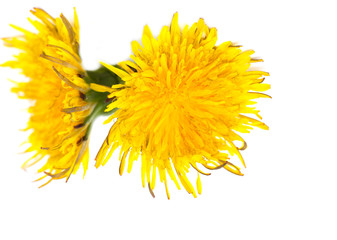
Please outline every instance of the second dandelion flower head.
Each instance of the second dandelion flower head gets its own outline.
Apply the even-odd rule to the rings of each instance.
[[[217,46],[217,32],[215,28],[209,28],[202,18],[190,27],[186,26],[181,30],[178,24],[178,13],[173,16],[172,25],[163,27],[157,39],[153,36],[148,26],[145,26],[141,44],[136,41],[132,42],[132,60],[125,61],[118,64],[122,69],[102,63],[109,69],[116,74],[125,82],[124,86],[119,86],[110,90],[110,97],[116,97],[116,101],[109,104],[107,111],[117,108],[116,112],[110,116],[108,121],[116,119],[96,159],[96,166],[104,165],[114,151],[120,146],[120,174],[122,174],[126,165],[130,173],[133,161],[141,157],[142,184],[148,186],[152,195],[155,186],[157,170],[161,182],[165,183],[168,198],[167,178],[173,180],[179,190],[180,184],[196,198],[196,192],[187,175],[191,167],[205,175],[210,175],[200,168],[213,170],[223,168],[237,175],[242,175],[239,168],[229,161],[230,156],[237,155],[245,166],[240,150],[246,148],[246,142],[237,134],[247,132],[254,127],[269,129],[266,125],[259,120],[244,115],[252,114],[261,119],[259,112],[254,106],[254,99],[269,96],[255,91],[264,91],[269,89],[269,84],[262,83],[268,73],[260,71],[249,71],[252,62],[263,61],[251,58],[253,51],[244,51],[230,42],[225,42]],[[201,193],[201,182],[198,174],[197,181],[197,192]],[[235,140],[241,142],[240,146],[233,145]]]

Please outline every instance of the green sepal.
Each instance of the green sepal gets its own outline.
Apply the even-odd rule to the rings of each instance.
[[[95,83],[96,84],[105,86],[110,87],[113,85],[118,84],[124,84],[124,81],[114,73],[109,70],[103,66],[100,66],[97,70],[91,71],[86,71],[87,75],[87,76],[83,77],[87,84]],[[85,100],[89,102],[102,103],[102,101],[106,101],[108,98],[109,93],[105,92],[97,92],[91,89],[85,94]],[[114,66],[117,67],[119,66]]]

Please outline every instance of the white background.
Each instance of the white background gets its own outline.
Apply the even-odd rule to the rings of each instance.
[[[10,22],[28,28],[27,18],[32,7],[41,7],[55,16],[62,12],[72,17],[72,7],[77,6],[81,29],[81,54],[86,69],[95,69],[100,61],[116,63],[127,58],[131,53],[130,41],[141,39],[143,26],[148,23],[154,35],[158,34],[163,25],[169,25],[173,14],[178,10],[180,25],[191,24],[202,17],[208,25],[218,28],[219,43],[230,40],[256,51],[256,55],[266,61],[258,66],[271,73],[267,80],[273,86],[269,93],[273,100],[265,100],[258,106],[265,122],[270,126],[269,132],[257,129],[250,134],[243,135],[249,146],[243,153],[247,166],[244,177],[235,176],[224,170],[218,170],[209,177],[201,176],[204,192],[196,199],[182,190],[178,191],[170,184],[171,200],[167,201],[163,184],[157,183],[155,189],[156,199],[152,198],[147,189],[141,188],[140,161],[135,164],[131,174],[118,175],[118,160],[115,155],[104,168],[95,169],[93,159],[110,126],[102,126],[102,118],[96,122],[91,139],[91,163],[84,180],[79,173],[71,177],[67,184],[62,181],[54,182],[42,189],[38,189],[38,184],[31,181],[35,179],[34,168],[25,172],[19,167],[27,157],[16,153],[20,151],[19,145],[26,135],[18,130],[25,127],[27,116],[24,109],[28,105],[9,92],[11,85],[7,78],[18,79],[17,75],[7,69],[0,69],[0,108],[1,112],[0,137],[1,156],[0,169],[0,239],[212,239],[337,239],[336,154],[336,113],[337,19],[334,1],[211,1],[132,1],[24,1],[12,0],[0,5],[0,37],[11,36],[18,33],[9,27]],[[0,63],[10,59],[13,52],[0,46]]]

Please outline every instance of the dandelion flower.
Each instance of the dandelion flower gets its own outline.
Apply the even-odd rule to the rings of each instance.
[[[32,100],[32,104],[29,109],[30,117],[26,130],[32,130],[28,140],[29,146],[24,152],[30,152],[34,155],[22,165],[24,169],[44,160],[45,162],[38,172],[43,174],[39,180],[49,177],[50,178],[44,185],[55,179],[69,178],[71,174],[76,172],[82,164],[85,175],[88,165],[88,141],[89,131],[93,120],[106,106],[103,95],[103,100],[89,88],[89,84],[93,82],[91,76],[96,75],[92,72],[87,72],[83,69],[79,52],[79,25],[76,12],[74,9],[74,23],[72,24],[61,14],[59,18],[54,18],[42,9],[36,8],[30,12],[39,20],[28,19],[37,31],[32,32],[13,25],[12,27],[21,32],[22,35],[3,39],[5,46],[19,49],[20,53],[13,60],[6,62],[2,66],[20,69],[22,74],[28,78],[28,82],[17,82],[12,89],[20,98]]]
[[[233,156],[237,156],[245,166],[240,151],[246,148],[245,140],[238,133],[247,133],[254,127],[269,129],[260,119],[259,111],[254,108],[255,98],[270,97],[260,92],[269,89],[269,84],[262,83],[265,76],[269,76],[266,72],[249,70],[251,63],[262,61],[251,57],[254,51],[242,51],[239,46],[235,45],[228,41],[217,46],[217,30],[206,25],[202,18],[190,27],[186,26],[182,30],[178,25],[178,14],[175,14],[170,27],[164,26],[156,39],[146,25],[144,29],[141,44],[136,41],[132,42],[132,51],[131,60],[121,62],[119,68],[104,64],[109,69],[121,78],[126,84],[113,86],[108,97],[118,99],[109,104],[106,111],[118,108],[116,112],[108,118],[107,122],[115,121],[96,158],[96,167],[104,165],[115,149],[120,148],[119,158],[120,162],[119,171],[121,175],[126,167],[130,173],[134,161],[141,157],[141,175],[143,187],[148,186],[152,196],[156,180],[156,175],[158,171],[160,181],[165,183],[167,195],[170,199],[167,183],[168,178],[173,180],[179,190],[181,185],[196,198],[196,192],[201,193],[201,185],[199,173],[206,175],[210,174],[207,169],[213,170],[223,168],[237,175],[242,175],[240,169],[228,160]],[[187,175],[192,166],[198,173],[196,183],[196,191]],[[246,114],[255,115],[258,119],[253,118]]]

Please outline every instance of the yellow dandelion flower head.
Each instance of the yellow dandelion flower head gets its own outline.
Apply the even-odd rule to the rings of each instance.
[[[76,11],[74,11],[74,21],[73,25],[61,14],[59,18],[54,18],[41,9],[36,8],[31,11],[37,20],[28,19],[37,30],[32,32],[16,26],[12,26],[24,35],[3,39],[6,46],[19,49],[20,53],[12,60],[1,65],[5,66],[20,69],[22,74],[28,78],[28,82],[19,82],[12,90],[21,98],[33,100],[33,103],[29,109],[31,116],[27,128],[33,130],[28,140],[30,147],[25,151],[36,153],[22,167],[27,168],[43,159],[47,159],[45,165],[38,170],[45,173],[42,178],[48,176],[52,177],[47,183],[54,179],[69,177],[71,173],[75,173],[82,162],[85,171],[88,163],[87,132],[89,124],[86,120],[93,109],[93,105],[84,100],[85,93],[89,90],[89,86],[83,79],[85,72],[82,67],[79,51],[79,26]]]
[[[158,170],[160,181],[165,183],[167,195],[167,174],[175,183],[180,190],[179,180],[184,188],[196,198],[196,192],[187,175],[191,166],[199,172],[197,178],[197,191],[201,194],[201,187],[199,173],[208,174],[200,168],[213,169],[224,168],[235,174],[242,175],[238,167],[228,161],[231,155],[237,155],[244,163],[239,150],[243,150],[246,146],[245,141],[237,134],[249,132],[253,127],[268,128],[265,124],[244,114],[253,114],[260,118],[259,111],[254,108],[254,99],[268,96],[254,91],[263,91],[269,89],[269,85],[262,83],[267,72],[249,70],[251,63],[263,60],[256,60],[251,57],[254,51],[244,51],[230,42],[225,42],[216,47],[217,30],[206,25],[202,18],[190,27],[186,26],[182,30],[178,25],[178,14],[175,14],[170,27],[163,27],[158,37],[154,38],[148,26],[145,26],[141,42],[132,42],[133,59],[119,63],[122,69],[105,64],[105,66],[118,75],[126,84],[113,86],[115,90],[110,92],[110,98],[117,98],[108,106],[107,111],[115,108],[119,109],[107,121],[116,120],[96,159],[96,166],[106,163],[114,150],[120,147],[120,175],[128,162],[127,169],[130,173],[134,161],[141,155],[141,171],[143,187],[147,184],[152,195]],[[241,146],[233,145],[235,141],[241,141]]]

